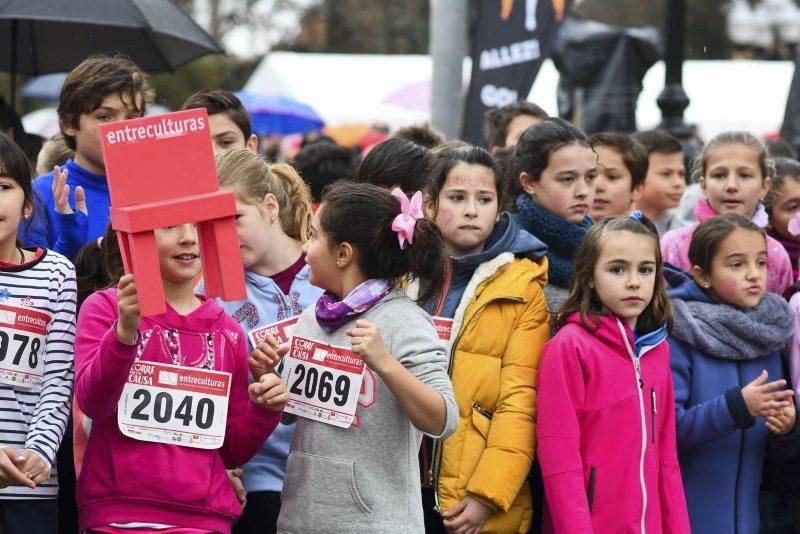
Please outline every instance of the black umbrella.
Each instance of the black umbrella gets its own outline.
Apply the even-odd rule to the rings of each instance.
[[[88,56],[95,53],[124,53],[145,71],[155,72],[174,71],[177,67],[203,55],[224,52],[221,48],[174,0],[0,0],[0,71],[11,71],[11,101],[13,106],[16,91],[15,82],[16,74],[37,75],[70,70]]]

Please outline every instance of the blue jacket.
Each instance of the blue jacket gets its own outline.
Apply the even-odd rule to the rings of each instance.
[[[292,284],[288,295],[284,294],[271,278],[244,271],[248,297],[244,300],[227,302],[217,299],[218,303],[240,324],[245,332],[281,320],[297,315],[309,306],[314,304],[323,291],[309,282],[309,269],[306,265],[298,274]],[[274,491],[281,492],[286,468],[286,464],[295,424],[285,424],[281,422],[269,437],[259,452],[243,467],[244,475],[243,480],[245,488],[248,492]],[[197,291],[203,293],[202,284]]]
[[[740,389],[757,378],[764,369],[768,370],[769,381],[785,378],[780,351],[775,351],[754,360],[728,360],[707,355],[669,335],[671,364],[675,393],[678,451],[692,530],[699,533],[755,534],[759,528],[758,498],[764,462],[767,456],[783,460],[798,450],[799,424],[786,436],[774,436],[766,429],[764,418],[753,418],[748,412]],[[669,293],[674,298],[712,302],[691,280]]]
[[[24,246],[48,248],[61,254],[73,261],[81,247],[103,235],[110,219],[109,209],[110,199],[106,176],[93,174],[81,167],[70,159],[63,167],[68,170],[67,183],[70,187],[69,196],[69,203],[73,210],[74,214],[61,214],[55,212],[52,188],[54,177],[53,172],[40,176],[33,181],[34,194],[41,200],[41,204],[36,203],[34,219],[22,236]],[[76,210],[75,203],[75,190],[77,186],[82,186],[85,192],[88,211],[88,216]]]

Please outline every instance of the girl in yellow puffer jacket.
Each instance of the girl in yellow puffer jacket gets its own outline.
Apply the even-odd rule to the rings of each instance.
[[[480,532],[514,533],[528,531],[532,514],[531,494],[526,480],[535,452],[535,377],[541,350],[549,335],[547,307],[542,289],[547,279],[546,247],[537,239],[517,226],[506,213],[500,213],[501,179],[490,154],[479,147],[465,146],[444,149],[439,155],[427,187],[426,208],[443,233],[452,268],[451,277],[440,292],[439,300],[428,306],[442,338],[450,340],[450,374],[459,411],[457,431],[445,441],[434,445],[423,443],[423,499],[427,532],[471,533]]]

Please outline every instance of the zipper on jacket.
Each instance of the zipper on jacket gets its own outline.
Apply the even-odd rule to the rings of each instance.
[[[739,451],[738,458],[734,497],[734,504],[733,508],[734,512],[734,534],[739,534],[738,523],[738,496],[739,492],[740,476],[742,468],[743,454],[745,435],[744,429],[739,429],[740,437]],[[736,362],[737,370],[738,383],[741,389],[743,383],[741,369],[741,365],[738,361]]]
[[[651,443],[655,445],[655,417],[657,413],[656,404],[656,396],[654,388],[651,387],[650,394],[651,392]]]
[[[592,513],[593,509],[594,496],[595,492],[596,478],[596,468],[592,467],[590,470],[588,485],[587,490],[587,494],[588,506],[590,514]]]
[[[640,412],[641,434],[641,446],[639,472],[640,483],[642,492],[643,501],[640,522],[641,533],[646,534],[646,514],[648,498],[644,474],[644,466],[647,443],[645,411],[643,392],[643,383],[639,359],[635,355],[628,339],[627,334],[620,320],[617,318],[617,323],[630,358],[634,364],[635,376],[638,385],[637,392]]]
[[[474,403],[472,407],[476,411],[488,419],[491,420],[493,416],[493,413],[488,410],[478,403]]]
[[[498,300],[507,300],[515,302],[524,302],[524,298],[513,296],[499,296],[486,301],[482,304],[471,314],[469,318],[463,321],[459,331],[450,346],[450,355],[448,365],[448,376],[451,377],[452,367],[453,360],[456,348],[463,332],[470,323],[484,307]],[[438,487],[438,481],[441,462],[441,440],[435,440],[433,450],[433,458],[431,470],[431,481],[434,492],[434,509],[440,516],[444,517],[443,512],[440,507]]]

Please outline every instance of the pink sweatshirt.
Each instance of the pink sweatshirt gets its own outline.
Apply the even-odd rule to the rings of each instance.
[[[689,520],[677,454],[674,394],[669,359],[669,347],[662,334],[653,339],[653,344],[636,348],[632,332],[626,324],[611,316],[597,317],[595,331],[590,331],[580,323],[579,314],[575,312],[543,349],[537,384],[537,454],[542,470],[546,500],[542,532],[551,533],[690,533]]]
[[[661,251],[664,261],[669,263],[690,273],[692,266],[687,255],[692,235],[699,223],[718,215],[710,206],[705,198],[700,198],[694,211],[699,222],[667,232],[661,239]],[[793,283],[793,274],[791,262],[788,254],[782,245],[767,234],[766,238],[767,250],[767,287],[768,291],[780,294]]]
[[[118,341],[115,330],[118,313],[115,288],[91,295],[82,306],[78,321],[75,348],[76,376],[75,388],[76,402],[93,422],[76,491],[81,530],[113,523],[146,522],[210,531],[229,532],[241,509],[225,471],[244,464],[258,451],[279,421],[281,413],[262,409],[251,402],[248,395],[247,339],[239,325],[212,300],[205,300],[199,308],[187,316],[181,316],[171,306],[164,315],[142,318],[137,345],[131,346]],[[130,370],[139,352],[141,360],[172,364],[173,360],[168,347],[176,345],[164,342],[166,332],[177,334],[177,346],[185,367],[201,367],[209,355],[208,344],[212,340],[215,370],[232,374],[225,441],[221,449],[209,450],[140,441],[124,436],[117,427],[117,405]]]

